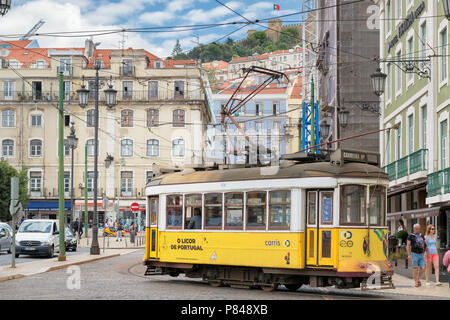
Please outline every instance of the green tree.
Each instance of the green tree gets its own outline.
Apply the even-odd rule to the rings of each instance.
[[[290,47],[294,47],[296,45],[300,43],[299,35],[297,29],[292,27],[291,27],[284,29],[280,34],[280,38],[279,36],[278,42],[285,43]]]
[[[10,189],[11,181],[11,177],[15,176],[19,177],[19,200],[24,208],[28,204],[29,198],[27,184],[28,181],[27,176],[27,170],[28,169],[24,168],[19,172],[5,161],[0,161],[0,221],[11,221],[11,216],[9,212],[10,198],[11,191]]]
[[[178,38],[174,47],[171,55],[174,56],[176,56],[183,53],[182,52],[181,46]]]

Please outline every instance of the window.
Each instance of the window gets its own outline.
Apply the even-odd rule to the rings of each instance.
[[[70,100],[70,81],[64,81],[63,90],[64,99],[66,100]]]
[[[71,123],[70,119],[70,115],[64,115],[64,124],[66,127],[70,126],[70,121]]]
[[[185,210],[184,229],[202,229],[202,194],[197,194],[193,195],[185,195]]]
[[[2,141],[2,156],[5,157],[13,157],[14,155],[14,141],[10,139],[6,139]]]
[[[150,127],[155,127],[159,126],[159,110],[155,109],[148,109],[147,112],[147,126]]]
[[[64,172],[64,193],[66,194],[70,194],[70,172]]]
[[[185,125],[185,111],[183,110],[178,109],[173,111],[173,127],[184,127]]]
[[[225,212],[226,216],[225,229],[242,229],[243,225],[244,209],[244,193],[225,193]]]
[[[255,104],[255,114],[256,116],[263,115],[263,111],[262,104],[258,102],[256,103]]]
[[[427,105],[423,106],[421,110],[422,110],[422,147],[423,149],[427,149],[427,110]]]
[[[389,33],[391,30],[391,3],[389,0],[386,5],[386,16],[387,32]]]
[[[263,128],[263,122],[258,121],[256,122],[255,123],[255,131],[257,132],[261,132]]]
[[[71,156],[71,152],[70,152],[71,150],[69,144],[68,139],[64,139],[63,145],[64,147],[64,155],[65,157],[69,157]],[[58,151],[59,149],[59,142],[58,144]]]
[[[184,140],[182,139],[174,139],[172,143],[172,154],[173,156],[184,157],[185,153],[185,149]]]
[[[133,180],[133,172],[131,171],[122,171],[121,174],[121,195],[124,196],[132,196]]]
[[[396,18],[399,19],[402,17],[402,1],[404,0],[397,0],[396,3]],[[399,21],[398,19],[397,21]]]
[[[391,136],[390,131],[387,131],[386,134],[386,164],[389,164],[391,161]]]
[[[365,186],[357,185],[342,185],[341,188],[341,201],[340,224],[343,225],[347,224],[350,225],[356,225],[365,223],[365,212],[366,190]]]
[[[122,63],[123,65],[122,69],[123,71],[122,75],[125,76],[132,76],[133,74],[133,60],[131,59],[124,59]]]
[[[160,61],[155,61],[155,68],[157,69],[162,68],[162,62]]]
[[[272,127],[273,133],[280,133],[281,126],[281,122],[279,121],[275,121],[272,123]]]
[[[126,109],[121,111],[121,127],[133,127],[133,111],[128,109]]]
[[[448,153],[447,147],[448,141],[448,127],[447,120],[445,120],[440,123],[441,139],[441,150],[440,155],[441,153],[441,169],[444,169],[448,167],[448,157],[447,153]]]
[[[333,192],[320,192],[320,224],[332,224],[333,222]]]
[[[307,194],[308,200],[307,212],[308,218],[308,224],[315,225],[316,223],[317,202],[317,192],[308,192],[308,196]]]
[[[7,100],[13,100],[14,94],[14,82],[12,81],[5,81],[3,82],[4,88],[4,99]]]
[[[87,188],[88,194],[92,195],[94,191],[94,172],[92,171],[88,171],[87,178]],[[97,179],[97,186],[99,182],[98,176]]]
[[[446,28],[440,33],[441,51],[441,63],[440,67],[441,71],[441,81],[443,81],[447,79],[447,34],[447,28]]]
[[[427,58],[427,27],[426,20],[420,27],[421,40],[420,43],[421,58],[423,59]]]
[[[42,115],[40,114],[32,114],[30,118],[31,118],[31,126],[34,127],[41,127],[42,125]]]
[[[2,127],[14,127],[15,123],[15,114],[14,110],[10,109],[7,109],[2,111]]]
[[[402,75],[403,71],[397,66],[396,71],[396,93],[398,94],[402,89]],[[397,52],[397,60],[400,61],[402,60],[401,54],[401,50]]]
[[[215,193],[213,194],[205,194],[205,228],[212,229],[221,229],[222,223],[222,193]]]
[[[30,171],[30,192],[34,193],[36,192],[40,193],[41,192],[42,184],[42,172],[34,171]]]
[[[386,89],[387,97],[386,95],[387,100],[390,100],[391,98],[392,78],[391,80],[391,70],[392,66],[391,63],[388,63],[387,66],[387,86],[386,84],[387,90]]]
[[[87,119],[86,124],[87,122],[87,127],[94,127],[95,125],[95,109],[90,109],[88,110],[87,111]]]
[[[272,114],[275,115],[279,114],[280,112],[280,103],[278,102],[273,102],[272,105]]]
[[[369,224],[377,226],[385,226],[385,222],[384,220],[386,209],[386,188],[379,186],[371,186],[369,192],[369,205],[368,209],[369,213]]]
[[[72,68],[71,65],[71,60],[70,56],[69,58],[65,57],[67,58],[60,58],[59,63],[60,61],[59,67],[59,71],[64,73],[62,74],[64,75],[71,75]]]
[[[148,84],[148,90],[149,99],[157,99],[158,97],[158,81],[149,81]]]
[[[414,50],[413,47],[413,37],[412,37],[407,40],[407,41],[408,59],[412,60],[414,58],[413,55]],[[407,76],[408,82],[413,80],[414,73],[411,71],[407,73]]]
[[[133,156],[133,141],[130,139],[122,139],[121,142],[121,156],[124,157],[129,157]]]
[[[266,211],[266,192],[247,192],[247,222],[246,224],[248,228],[257,228],[261,229],[265,228],[266,222],[265,223]]]
[[[159,140],[154,139],[150,139],[148,140],[147,141],[147,156],[155,157],[159,156]]]
[[[123,99],[126,100],[131,100],[133,95],[133,82],[131,81],[123,81],[122,86],[123,84]]]
[[[269,194],[270,203],[269,208],[269,229],[289,229],[290,225],[291,195],[291,191],[270,191]]]
[[[88,139],[86,143],[87,145],[87,153],[89,157],[93,157],[94,155],[95,146],[94,145],[94,139]],[[97,148],[101,147],[98,141]]]
[[[30,156],[37,157],[43,156],[42,155],[42,141],[38,139],[34,139],[30,141]]]
[[[33,100],[41,100],[42,98],[42,82],[40,81],[33,81],[32,84],[32,90]]]
[[[402,128],[401,127],[401,123],[400,123],[398,128],[397,131],[396,151],[396,160],[399,160],[401,157],[402,152],[401,151],[401,132]]]
[[[413,153],[414,151],[414,129],[413,116],[412,114],[408,116],[408,142],[409,154]]]
[[[146,171],[146,184],[148,184],[153,178],[153,171]]]
[[[167,211],[167,228],[170,229],[181,229],[182,223],[182,210],[183,212],[182,203],[182,196],[180,195],[170,195],[166,197]]]
[[[184,96],[184,81],[174,81],[174,98],[183,98]]]
[[[90,100],[93,99],[95,99],[96,88],[95,84],[95,80],[88,80],[88,86],[89,90],[88,97]]]

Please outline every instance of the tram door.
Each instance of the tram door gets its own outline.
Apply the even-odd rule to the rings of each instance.
[[[306,243],[306,266],[311,268],[314,267],[323,267],[325,268],[333,266],[332,251],[332,243],[333,209],[333,189],[327,190],[311,190],[307,191],[307,199]]]
[[[157,225],[158,217],[159,201],[159,197],[150,197],[149,200],[150,222],[149,231],[149,235],[147,236],[147,240],[149,244],[149,257],[155,259],[159,257],[158,248],[158,230]]]

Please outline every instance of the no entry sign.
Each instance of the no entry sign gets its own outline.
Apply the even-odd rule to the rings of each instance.
[[[139,211],[140,206],[139,205],[139,204],[135,202],[136,203],[132,203],[131,206],[131,210],[134,211]]]

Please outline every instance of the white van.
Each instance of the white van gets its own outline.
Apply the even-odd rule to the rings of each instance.
[[[53,257],[56,250],[59,252],[59,220],[41,219],[31,219],[23,221],[16,235],[16,251],[15,257],[18,258],[20,254],[29,255],[37,255]]]

